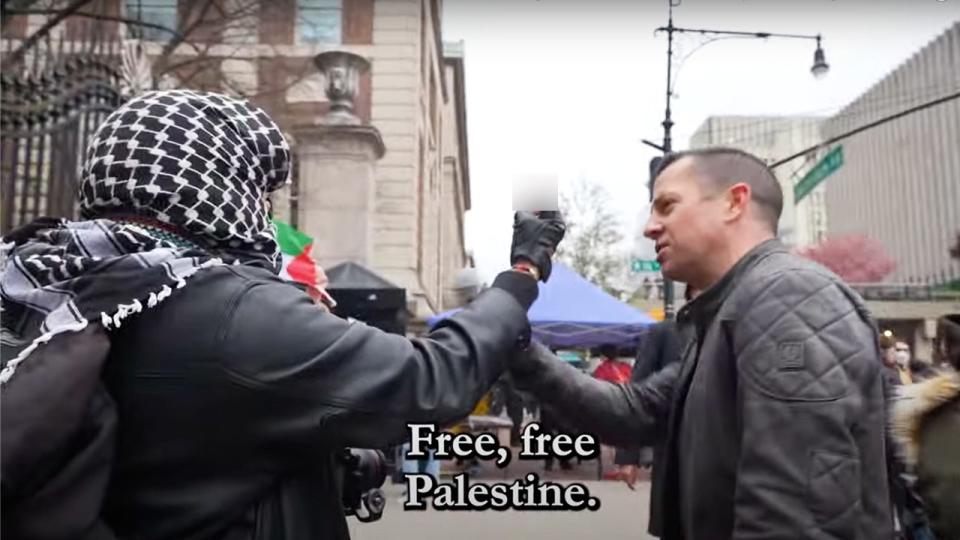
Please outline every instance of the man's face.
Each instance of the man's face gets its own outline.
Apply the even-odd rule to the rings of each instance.
[[[891,346],[892,347],[883,348],[881,351],[882,360],[885,365],[889,367],[895,367],[897,364],[895,356],[895,348]]]
[[[904,342],[897,342],[895,345],[894,357],[898,365],[902,367],[907,367],[909,364],[911,358],[909,346]]]
[[[662,172],[655,181],[652,210],[644,231],[645,236],[655,241],[658,261],[661,265],[664,274],[671,279],[698,284],[699,277],[709,274],[709,254],[722,243],[726,228],[725,199],[723,193],[715,194],[708,191],[697,177],[697,171],[690,158],[682,158]]]

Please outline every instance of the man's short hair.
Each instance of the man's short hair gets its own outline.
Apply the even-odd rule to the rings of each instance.
[[[941,341],[946,345],[947,351],[947,357],[942,359],[957,369],[960,369],[960,313],[955,313],[942,316],[938,320],[937,336],[938,346]]]
[[[688,156],[702,178],[710,183],[709,188],[719,191],[741,182],[750,186],[752,193],[752,199],[760,211],[760,218],[771,227],[772,233],[777,234],[778,222],[783,209],[783,194],[779,183],[772,171],[762,160],[753,155],[738,149],[726,147],[713,147],[683,151],[669,154],[663,158],[657,170],[657,176],[671,165]]]

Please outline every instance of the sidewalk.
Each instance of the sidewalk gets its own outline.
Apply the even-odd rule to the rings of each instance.
[[[529,473],[535,473],[543,480],[567,482],[573,481],[580,482],[608,479],[615,472],[614,459],[614,448],[602,445],[601,459],[584,460],[580,462],[575,458],[569,462],[574,466],[569,470],[563,470],[560,466],[558,461],[554,459],[553,470],[549,471],[544,470],[545,461],[541,459],[533,460],[518,459],[520,447],[512,447],[512,461],[503,469],[498,468],[494,461],[481,461],[480,472],[474,477],[479,480],[494,481],[510,480],[522,477]],[[441,465],[441,477],[449,477],[462,471],[456,465],[455,461],[442,460]],[[640,470],[640,481],[649,481],[649,470]],[[598,470],[602,465],[602,471]]]

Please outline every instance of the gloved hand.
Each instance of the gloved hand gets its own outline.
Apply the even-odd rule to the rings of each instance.
[[[530,212],[515,212],[514,229],[510,260],[511,265],[521,261],[526,261],[536,266],[542,282],[547,282],[552,268],[551,258],[565,234],[566,226],[559,212],[543,212],[540,217]]]

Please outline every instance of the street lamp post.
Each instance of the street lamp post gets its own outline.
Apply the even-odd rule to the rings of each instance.
[[[695,33],[707,36],[722,36],[766,39],[771,37],[816,40],[816,49],[814,53],[814,62],[810,72],[817,78],[824,76],[829,70],[821,44],[822,39],[821,35],[787,34],[764,32],[751,32],[685,28],[673,26],[672,10],[680,3],[674,4],[674,0],[668,0],[669,6],[668,26],[656,28],[656,32],[667,32],[668,41],[667,54],[667,61],[666,104],[664,118],[661,124],[663,128],[663,138],[662,145],[657,145],[649,141],[642,141],[666,154],[672,153],[672,139],[671,132],[674,124],[672,120],[671,100],[673,93],[673,33]],[[674,319],[675,314],[673,281],[663,275],[664,315],[666,319]],[[656,158],[651,164],[651,174],[649,182],[649,196],[652,203],[653,197],[653,183],[660,158]]]

